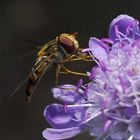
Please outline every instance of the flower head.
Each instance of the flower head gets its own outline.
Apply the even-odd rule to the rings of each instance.
[[[84,131],[88,131],[90,135],[97,137],[100,140],[105,140],[109,139],[114,140],[125,140],[140,139],[140,64],[140,44],[139,25],[138,21],[131,17],[127,15],[120,15],[111,22],[109,29],[109,39],[105,38],[100,40],[94,37],[90,38],[89,43],[89,48],[84,50],[89,52],[93,56],[93,60],[97,62],[97,66],[92,68],[91,73],[88,72],[89,78],[92,81],[85,85],[80,81],[77,86],[69,85],[65,85],[52,89],[54,97],[60,100],[65,105],[58,104],[54,104],[47,106],[45,110],[44,115],[47,120],[53,128],[49,128],[43,131],[43,136],[50,140],[55,140],[66,139],[74,136]]]

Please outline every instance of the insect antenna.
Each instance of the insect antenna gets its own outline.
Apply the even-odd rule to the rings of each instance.
[[[75,32],[71,35],[74,36],[76,39],[78,36],[78,32]]]

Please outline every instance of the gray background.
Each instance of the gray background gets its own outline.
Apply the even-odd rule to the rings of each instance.
[[[107,36],[108,27],[112,19],[118,15],[122,13],[130,14],[139,20],[140,18],[140,7],[139,0],[116,0],[118,1],[109,0],[47,0],[0,0],[0,140],[43,140],[41,134],[42,130],[46,129],[50,125],[43,119],[43,111],[46,105],[56,101],[52,97],[50,90],[55,84],[55,67],[50,68],[40,83],[34,95],[31,103],[27,104],[24,99],[25,95],[25,87],[22,88],[16,95],[9,99],[8,97],[11,93],[16,87],[28,74],[31,68],[36,57],[36,53],[35,48],[39,43],[41,41],[46,42],[54,38],[61,33],[65,32],[70,33],[77,31],[79,32],[79,41],[82,48],[87,47],[88,43],[89,37],[94,36],[101,38]],[[76,64],[69,64],[69,68],[70,67],[78,71],[89,71],[93,64],[89,63],[78,63]],[[68,83],[75,84],[80,77],[77,77],[69,75],[61,76],[59,84]],[[82,134],[72,139],[75,140],[93,139],[86,134]],[[33,43],[26,42],[27,40],[36,41]]]

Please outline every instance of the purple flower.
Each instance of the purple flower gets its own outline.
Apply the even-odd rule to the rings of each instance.
[[[77,87],[72,85],[65,85],[52,89],[53,95],[54,97],[63,102],[64,105],[58,104],[54,104],[48,105],[44,111],[44,116],[53,128],[54,129],[49,128],[43,131],[43,137],[49,140],[55,140],[66,139],[70,137],[72,137],[84,131],[86,127],[86,124],[82,122],[86,120],[86,114],[88,107],[88,105],[79,105],[83,102],[85,102],[84,95],[83,96],[84,91],[80,89],[79,88],[77,92]],[[81,79],[80,82],[81,84]]]
[[[74,136],[84,131],[88,131],[89,134],[95,137],[99,140],[140,140],[140,63],[140,40],[139,25],[138,21],[131,17],[127,15],[120,15],[111,22],[109,29],[109,38],[98,39],[94,37],[90,38],[89,43],[89,47],[83,51],[87,51],[93,56],[93,60],[97,63],[96,67],[92,68],[91,72],[88,72],[90,82],[84,85],[81,79],[77,85],[78,86],[68,85],[64,85],[53,89],[52,91],[55,98],[61,101],[64,105],[58,104],[54,104],[47,106],[44,112],[44,116],[53,128],[49,128],[43,131],[43,135],[46,139],[51,140],[55,140],[66,139]]]

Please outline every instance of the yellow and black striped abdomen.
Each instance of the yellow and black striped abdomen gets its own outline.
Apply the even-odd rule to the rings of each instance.
[[[58,50],[57,50],[58,48],[57,47],[56,40],[53,40],[43,46],[41,50],[38,53],[38,58],[36,60],[28,79],[26,89],[26,100],[29,102],[30,101],[33,94],[39,82],[45,73],[48,69],[53,63],[55,61],[58,54]]]
[[[33,68],[31,73],[29,75],[28,82],[27,80],[26,93],[26,99],[29,103],[30,102],[32,94],[33,94],[34,90],[35,90],[38,83],[38,81],[41,77],[44,72],[48,67],[49,63],[47,61],[43,60],[39,61],[41,62],[37,62],[40,64],[36,64],[38,65],[34,67],[36,68]]]

